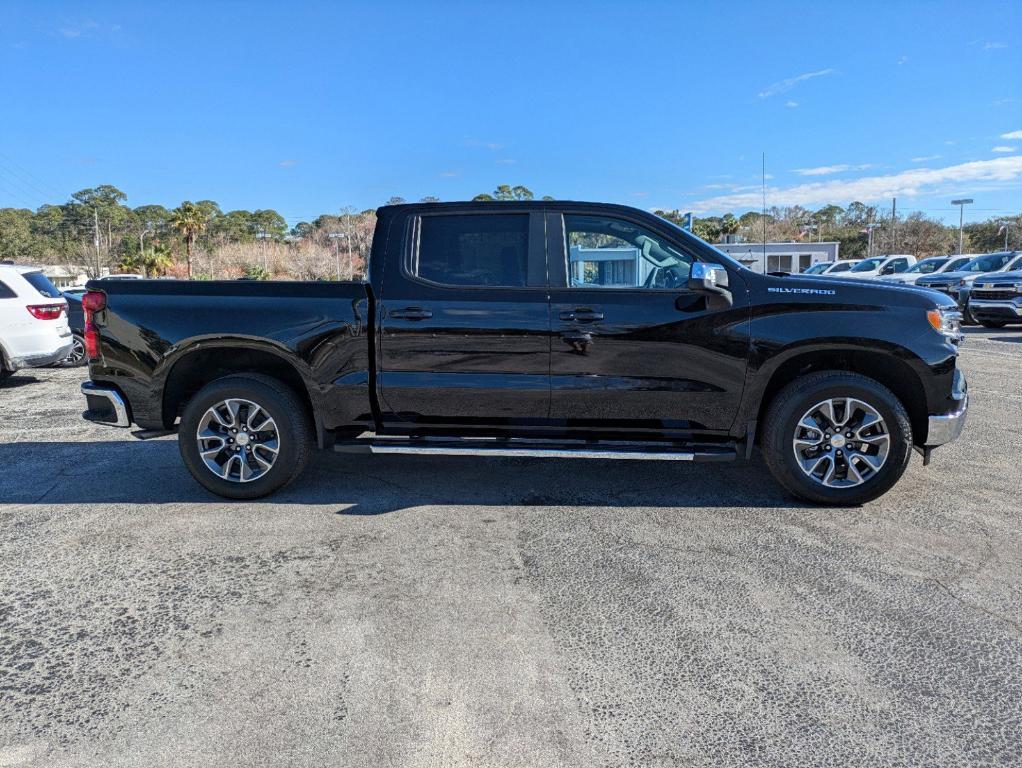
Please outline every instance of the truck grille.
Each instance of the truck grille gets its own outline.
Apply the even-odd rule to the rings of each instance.
[[[1020,296],[1014,289],[981,289],[977,288],[972,290],[972,296],[977,299],[988,300],[1012,300]]]

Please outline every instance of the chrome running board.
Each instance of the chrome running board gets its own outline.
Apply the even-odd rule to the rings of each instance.
[[[351,453],[506,457],[681,461],[729,461],[737,458],[736,448],[732,445],[716,445],[623,441],[577,441],[535,440],[519,438],[419,438],[371,436],[337,443],[333,446],[336,452]]]

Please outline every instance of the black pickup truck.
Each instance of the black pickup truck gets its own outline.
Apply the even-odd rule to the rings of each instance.
[[[758,444],[773,475],[793,494],[816,503],[859,504],[886,492],[903,474],[914,446],[928,462],[931,449],[958,437],[967,409],[966,382],[956,363],[960,337],[956,303],[934,291],[863,281],[754,273],[681,228],[646,212],[622,206],[572,202],[484,202],[387,206],[380,208],[366,282],[276,282],[96,281],[83,299],[91,381],[83,384],[90,420],[126,427],[135,423],[143,437],[176,430],[184,462],[197,481],[217,495],[252,499],[275,491],[300,474],[312,448],[365,452],[710,461],[748,457]]]

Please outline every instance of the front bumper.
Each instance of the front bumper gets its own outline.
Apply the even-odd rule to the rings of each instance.
[[[131,423],[128,407],[124,399],[116,389],[96,384],[91,381],[81,383],[81,390],[86,398],[88,409],[81,415],[87,420],[112,426],[123,427],[129,427]]]
[[[923,448],[930,449],[946,444],[955,440],[960,436],[964,428],[968,409],[968,399],[967,384],[964,374],[956,369],[951,397],[957,404],[954,410],[946,414],[929,415],[927,438]]]
[[[969,302],[969,307],[974,316],[999,320],[1022,320],[1022,306],[1010,300],[987,300],[972,298]]]

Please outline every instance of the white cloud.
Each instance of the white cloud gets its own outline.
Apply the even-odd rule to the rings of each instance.
[[[455,170],[448,170],[440,173],[440,177],[451,178],[456,177],[460,175],[460,172]]]
[[[988,42],[983,45],[983,50],[991,50],[1007,48],[1007,44],[1002,42]]]
[[[279,162],[278,165],[283,168],[288,168],[293,167],[298,164],[298,161],[293,159],[286,159]]]
[[[758,98],[764,99],[787,91],[799,84],[810,79],[835,74],[837,70],[830,68],[822,70],[800,74],[796,76],[774,83],[770,85],[758,94]]]
[[[497,164],[506,165],[513,165],[517,163],[517,160],[510,158],[503,158],[496,161]]]
[[[994,146],[991,151],[995,153],[1013,153],[1016,151],[1016,147],[1012,146],[1003,145]]]
[[[910,58],[906,55],[902,55],[897,62],[899,66],[904,64],[908,62]]]
[[[923,156],[919,156],[911,158],[911,162],[916,163],[922,163],[941,158],[941,155],[935,154],[936,155]]]
[[[799,103],[793,100],[788,100],[785,104],[786,107],[791,108],[795,108],[799,106]]]
[[[851,179],[806,183],[786,188],[768,188],[768,202],[772,205],[798,205],[809,206],[830,203],[846,203],[854,200],[873,201],[899,196],[911,197],[934,191],[942,185],[970,185],[970,192],[979,184],[993,182],[1019,182],[1022,178],[1022,155],[965,163],[936,169],[918,168],[892,174]],[[700,212],[721,210],[756,209],[762,204],[761,192],[750,190],[696,201],[685,207]]]
[[[816,176],[829,175],[844,172],[850,170],[864,170],[873,166],[870,164],[861,164],[857,165],[843,164],[815,167],[810,168],[794,169],[793,172],[802,176]]]
[[[1017,130],[1001,134],[999,138],[1005,139],[1009,139],[1022,140],[1022,130]]]
[[[486,140],[481,140],[473,138],[468,138],[463,142],[466,147],[483,148],[494,151],[504,148],[505,144],[499,142]]]
[[[99,28],[98,22],[90,20],[84,21],[66,21],[56,32],[67,39],[75,39],[93,32]]]

